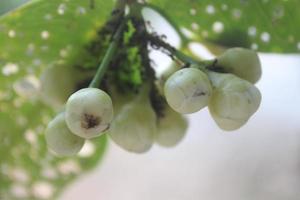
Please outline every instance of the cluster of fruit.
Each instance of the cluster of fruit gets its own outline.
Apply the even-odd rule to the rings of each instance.
[[[184,114],[194,113],[207,106],[214,120],[221,129],[229,131],[237,129],[244,125],[257,110],[261,101],[261,95],[259,90],[253,85],[260,79],[261,73],[261,65],[256,52],[247,49],[239,48],[233,48],[226,51],[219,57],[214,60],[213,68],[217,69],[223,73],[216,72],[208,70],[201,71],[196,65],[189,68],[185,68],[175,72],[169,77],[164,86],[164,91],[167,102],[177,112]]]
[[[187,123],[183,116],[175,112],[171,108],[166,108],[164,115],[158,120],[149,100],[149,90],[146,86],[134,100],[127,99],[127,103],[122,102],[126,97],[118,97],[122,106],[115,104],[117,114],[113,121],[113,107],[111,97],[100,89],[94,88],[87,88],[79,90],[70,96],[65,107],[65,111],[57,115],[48,125],[46,132],[46,141],[50,149],[59,155],[68,156],[78,153],[84,144],[85,139],[89,139],[100,136],[104,134],[108,134],[114,142],[123,148],[132,152],[141,153],[149,150],[154,142],[167,147],[175,146],[183,137],[186,131]],[[118,98],[114,94],[113,99]]]
[[[68,100],[65,107],[65,111],[57,115],[49,124],[45,132],[47,144],[49,148],[59,155],[68,156],[78,153],[84,144],[85,139],[88,139],[99,136],[104,131],[109,128],[110,123],[113,118],[112,102],[110,97],[102,90],[95,88],[86,88],[78,91],[71,95]]]
[[[207,106],[212,116],[220,128],[227,130],[234,130],[239,128],[247,122],[250,117],[254,114],[260,105],[261,95],[259,91],[253,84],[258,81],[261,75],[261,69],[260,62],[256,53],[250,50],[239,48],[234,48],[227,51],[215,60],[213,67],[227,73],[220,73],[207,69],[202,71],[196,66],[181,69],[173,73],[164,84],[164,94],[167,104],[163,116],[157,116],[150,102],[149,94],[150,89],[149,85],[145,83],[141,89],[137,97],[131,98],[122,96],[112,93],[110,97],[106,92],[96,88],[85,88],[78,91],[71,95],[68,99],[65,107],[65,111],[57,115],[48,125],[46,132],[46,140],[50,149],[60,155],[67,156],[73,155],[79,152],[84,143],[85,139],[90,139],[107,133],[113,141],[126,150],[137,153],[143,153],[150,149],[153,143],[156,142],[163,146],[170,147],[176,145],[184,137],[187,127],[187,122],[182,114],[194,113]],[[114,112],[111,96],[114,101]],[[112,116],[115,111],[115,117]]]

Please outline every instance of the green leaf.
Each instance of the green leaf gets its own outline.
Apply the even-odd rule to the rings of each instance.
[[[45,143],[43,132],[48,122],[57,114],[54,110],[41,102],[39,96],[40,83],[38,78],[43,70],[54,63],[67,63],[73,66],[77,65],[77,59],[89,43],[97,37],[97,32],[104,24],[108,18],[113,6],[113,1],[96,0],[94,9],[90,8],[89,1],[75,0],[70,1],[54,0],[48,1],[36,0],[0,18],[0,142],[0,199],[8,200],[15,199],[52,199],[58,195],[70,181],[74,180],[77,176],[95,166],[103,155],[106,145],[106,136],[89,141],[86,147],[88,151],[82,153],[77,156],[66,158],[59,158],[49,152]]]
[[[277,0],[234,0],[224,1],[196,0],[176,1],[176,3],[172,0],[150,0],[150,3],[161,13],[171,20],[176,27],[187,29],[194,33],[190,41],[210,42],[227,47],[238,46],[251,48],[267,52],[282,52],[287,53],[300,51],[300,27],[295,24],[300,20],[300,14],[298,11],[300,4],[299,0],[291,0],[287,1]]]

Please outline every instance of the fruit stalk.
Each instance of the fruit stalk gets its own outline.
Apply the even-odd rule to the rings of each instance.
[[[160,39],[160,38],[161,37],[150,34],[147,34],[145,37],[148,39],[153,46],[161,47],[169,51],[169,52],[180,60],[186,63],[191,64],[198,64],[194,59],[189,56],[185,55],[185,54],[179,51],[174,47]]]
[[[125,18],[119,26],[115,34],[113,35],[112,40],[105,54],[102,62],[101,62],[95,75],[89,86],[91,88],[97,88],[99,85],[113,57],[116,53],[117,48],[123,32],[127,22],[127,18]]]

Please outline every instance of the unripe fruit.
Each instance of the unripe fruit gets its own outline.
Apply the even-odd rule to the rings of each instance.
[[[164,88],[164,93],[167,101],[171,108],[180,113],[186,114],[193,113],[198,111],[207,105],[212,92],[211,84],[206,74],[199,70],[194,68],[184,68],[174,73],[166,82]]]
[[[187,120],[180,114],[171,109],[168,105],[166,109],[165,108],[164,116],[159,119],[158,123],[157,132],[155,135],[155,141],[160,145],[166,147],[172,147],[178,144],[184,138],[188,125]]]
[[[161,94],[165,93],[163,92],[165,83],[169,77],[177,71],[181,69],[181,66],[176,65],[178,64],[172,63],[169,67],[162,72],[157,78],[157,80],[156,84],[158,89]]]
[[[151,148],[154,139],[154,135],[156,131],[156,115],[151,106],[148,95],[148,90],[146,89],[133,101],[123,107],[118,115],[114,120],[108,133],[112,140],[121,147],[126,150],[132,152],[139,153],[143,153],[147,151]]]
[[[76,91],[77,84],[90,77],[89,72],[82,72],[72,67],[65,66],[59,65],[54,65],[47,68],[42,74],[40,78],[41,83],[41,87],[40,94],[43,101],[47,104],[55,108],[60,108],[64,105],[68,98],[72,93]]]
[[[246,80],[252,83],[255,83],[260,79],[262,71],[261,70],[261,64],[258,56],[256,52],[252,50],[243,48],[232,48],[227,50],[222,54],[222,55],[217,58],[217,61],[216,66],[223,68],[225,72],[234,74],[241,78]]]
[[[132,92],[126,91],[128,92],[122,92],[118,90],[115,86],[110,86],[109,91],[109,95],[110,95],[112,100],[114,104],[113,103],[114,109],[114,116],[117,116],[120,111],[124,105],[125,105],[132,101],[136,96],[136,94]]]
[[[254,85],[247,81],[239,78],[231,74],[225,74],[210,72],[209,76],[212,81],[214,88],[213,94],[211,99],[209,103],[209,110],[213,118],[219,127],[224,130],[228,130],[228,131],[237,129],[244,125],[248,120],[257,110],[260,104],[261,100],[261,95],[258,89]]]
[[[103,134],[103,131],[107,130],[113,118],[113,110],[112,103],[111,99],[108,94],[101,90],[96,88],[86,88],[78,91],[70,96],[66,104],[66,122],[70,130],[75,134],[79,136],[87,139],[99,136]]]
[[[65,113],[61,113],[58,115],[49,123],[45,132],[46,143],[50,149],[59,155],[64,156],[71,156],[77,154],[81,149],[84,143],[84,139],[73,134],[68,128],[65,121]]]

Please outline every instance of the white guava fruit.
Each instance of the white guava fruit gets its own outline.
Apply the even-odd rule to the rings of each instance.
[[[65,119],[65,113],[60,113],[49,123],[46,129],[45,133],[45,137],[48,148],[50,149],[58,155],[63,156],[70,156],[75,155],[80,151],[84,144],[84,139],[73,134],[69,129],[66,124]]]
[[[167,147],[173,147],[177,145],[184,137],[186,133],[188,126],[187,119],[186,121],[185,117],[180,114],[176,112],[168,106],[167,105],[164,112],[162,117],[160,117],[157,123],[157,131],[155,135],[155,140],[160,146]]]
[[[76,91],[79,83],[91,77],[90,72],[85,71],[81,71],[75,68],[61,65],[53,65],[49,67],[41,74],[40,81],[41,84],[40,95],[43,102],[57,109],[61,109],[66,102],[69,96]]]
[[[224,53],[218,57],[217,60],[216,66],[223,68],[225,72],[234,74],[239,77],[248,81],[254,84],[255,83],[260,79],[262,73],[260,60],[256,52],[252,50],[243,48],[232,48],[227,50]]]
[[[185,114],[193,113],[198,111],[208,105],[209,100],[212,92],[211,84],[206,74],[198,69],[192,68],[185,68],[176,72],[172,75],[170,77],[166,82],[164,88],[164,92],[167,102],[171,108],[180,113]]]
[[[217,124],[221,129],[230,131],[237,129],[244,125],[252,115],[256,112],[260,105],[261,101],[261,94],[259,90],[253,84],[234,75],[230,74],[225,74],[212,72],[208,74],[212,82],[214,87],[213,94],[208,105],[210,113]]]
[[[108,132],[108,134],[112,140],[122,148],[130,152],[138,153],[142,153],[146,152],[150,149],[152,145],[154,140],[154,136],[157,128],[156,125],[156,115],[150,103],[149,98],[149,90],[144,88],[141,92],[138,97],[126,105],[123,106],[119,113],[114,120]]]
[[[85,88],[76,92],[70,96],[66,104],[66,122],[69,128],[74,134],[87,139],[93,138],[102,135],[104,131],[108,129],[113,118],[113,108],[112,101],[109,95],[103,91],[99,89],[95,88]]]

